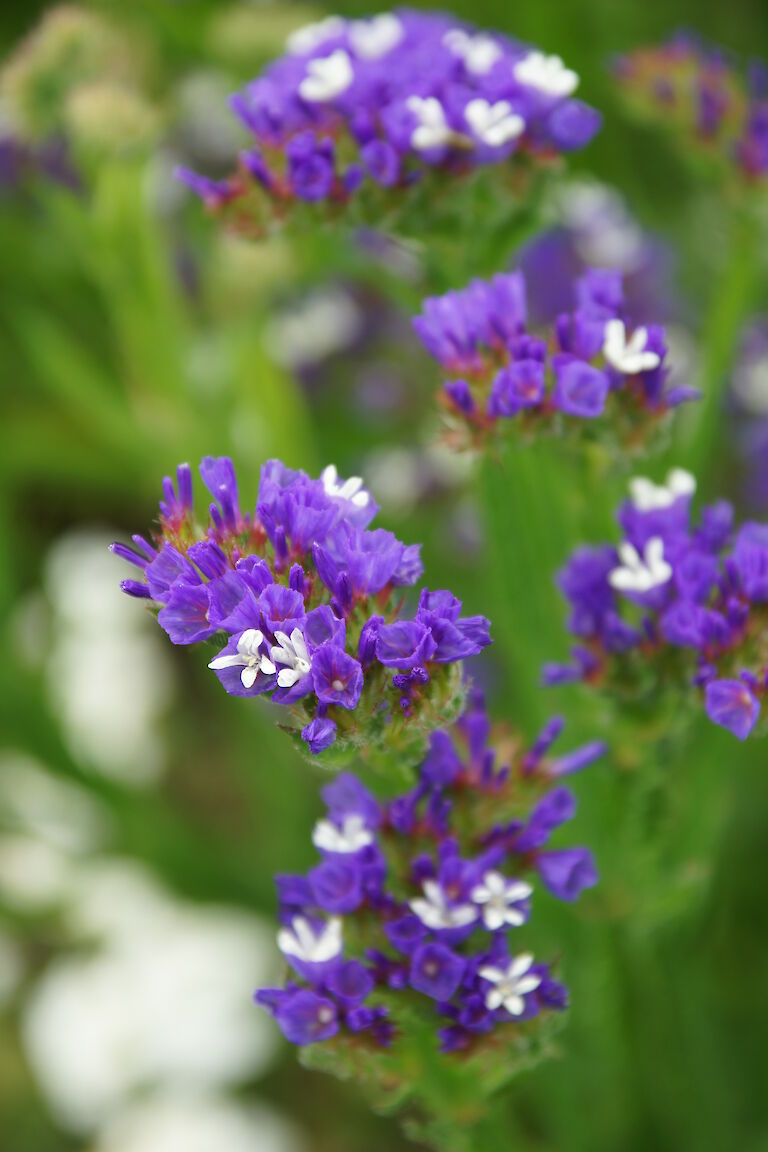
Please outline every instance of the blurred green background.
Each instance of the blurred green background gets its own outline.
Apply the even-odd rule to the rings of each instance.
[[[436,381],[409,336],[405,314],[425,288],[418,250],[339,243],[330,234],[251,243],[223,234],[171,179],[174,162],[225,172],[238,145],[225,97],[279,51],[287,31],[323,8],[200,0],[135,0],[130,4],[81,4],[116,28],[76,95],[78,62],[65,54],[37,77],[18,73],[0,91],[0,536],[0,742],[0,1152],[210,1152],[393,1152],[406,1145],[393,1121],[374,1117],[352,1087],[306,1074],[248,997],[277,970],[272,947],[273,873],[305,867],[322,773],[299,761],[262,712],[223,695],[194,651],[170,649],[143,610],[120,596],[121,565],[106,553],[107,542],[150,526],[163,474],[206,453],[232,454],[249,504],[263,459],[274,455],[312,471],[333,460],[343,475],[362,471],[382,506],[382,521],[408,541],[422,540],[429,585],[450,587],[493,621],[496,644],[478,668],[496,716],[517,722],[530,735],[550,709],[567,713],[572,738],[622,734],[603,707],[573,691],[542,697],[535,690],[539,660],[564,655],[563,612],[550,578],[581,531],[607,531],[623,477],[582,478],[564,494],[540,478],[550,457],[532,452],[508,499],[504,472],[488,466],[475,473],[427,447],[423,425]],[[570,837],[593,847],[604,879],[600,889],[575,910],[541,898],[534,925],[539,949],[559,956],[574,1000],[559,1059],[518,1081],[507,1100],[508,1147],[555,1152],[768,1151],[768,925],[765,848],[768,838],[768,780],[764,750],[700,724],[681,747],[661,751],[639,789],[631,755],[599,765],[576,782],[581,808]],[[682,24],[743,54],[768,56],[766,2],[563,0],[511,5],[505,0],[456,0],[456,14],[557,51],[582,77],[582,94],[605,113],[605,131],[571,167],[619,188],[634,216],[678,251],[676,291],[691,339],[705,345],[726,229],[719,191],[696,186],[673,145],[623,117],[606,65],[613,53],[660,39]],[[0,56],[8,57],[51,6],[5,0],[0,11]],[[704,490],[741,498],[725,424],[700,476]],[[21,153],[10,141],[9,106],[26,83],[33,95]],[[761,263],[747,311],[765,310],[765,263]],[[677,434],[681,464],[697,434],[693,415]],[[115,104],[111,79],[125,79],[132,99]],[[341,15],[365,15],[364,4],[339,3]],[[66,161],[50,139],[68,141]]]

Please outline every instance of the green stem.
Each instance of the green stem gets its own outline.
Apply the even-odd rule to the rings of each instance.
[[[731,216],[727,250],[722,274],[717,278],[702,339],[702,360],[701,383],[703,395],[687,454],[689,464],[696,475],[704,474],[710,461],[715,457],[723,429],[723,401],[744,323],[755,307],[755,295],[760,269],[760,235],[754,216],[747,208],[733,208]]]

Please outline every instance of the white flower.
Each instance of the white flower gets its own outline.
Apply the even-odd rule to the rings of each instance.
[[[519,137],[525,130],[525,122],[523,118],[512,111],[511,105],[506,101],[500,101],[492,104],[483,99],[478,98],[470,101],[465,108],[465,118],[476,137],[491,147],[499,147]]]
[[[299,628],[294,628],[289,637],[283,632],[277,630],[274,635],[279,645],[271,647],[271,657],[275,664],[283,665],[278,675],[278,686],[284,688],[289,688],[310,671],[311,665],[303,634]]]
[[[445,146],[451,139],[451,130],[445,119],[444,109],[440,102],[434,97],[424,98],[417,96],[410,96],[407,101],[407,108],[418,118],[419,123],[412,133],[411,144],[418,151],[424,151]]]
[[[467,926],[478,918],[478,911],[474,906],[467,904],[450,905],[439,883],[433,880],[426,880],[423,886],[424,898],[417,898],[409,902],[411,909],[424,925],[433,930],[460,928]]]
[[[343,34],[346,28],[346,21],[339,16],[330,16],[325,19],[299,28],[289,35],[286,42],[287,49],[291,54],[302,55],[313,51],[331,38]]]
[[[486,995],[485,1002],[487,1009],[494,1011],[502,1006],[510,1015],[518,1016],[523,1013],[525,1007],[524,996],[538,988],[541,983],[541,977],[534,974],[528,974],[534,959],[531,954],[521,954],[509,963],[506,969],[491,967],[480,968],[479,975],[494,986]]]
[[[342,922],[340,918],[333,917],[317,930],[313,928],[309,921],[302,917],[295,917],[290,928],[282,928],[278,934],[278,946],[283,955],[295,958],[306,963],[325,963],[337,957],[342,952]]]
[[[513,70],[515,77],[520,83],[537,89],[547,95],[556,98],[566,98],[575,91],[579,83],[579,76],[565,66],[561,58],[555,55],[548,56],[535,50],[514,65]]]
[[[631,543],[623,542],[618,549],[621,565],[610,572],[608,578],[610,585],[618,591],[644,593],[668,582],[672,576],[672,568],[664,558],[664,547],[662,538],[654,537],[647,542],[642,558]]]
[[[320,475],[326,493],[331,497],[350,501],[357,507],[362,508],[367,507],[371,500],[370,493],[363,488],[363,480],[359,477],[351,477],[345,481],[340,480],[335,465],[329,464]]]
[[[329,852],[344,854],[355,853],[371,844],[374,838],[372,834],[365,824],[364,818],[358,814],[349,814],[344,817],[341,827],[329,820],[321,820],[315,826],[312,836],[313,843],[318,849]]]
[[[532,895],[531,885],[521,881],[510,881],[503,875],[495,871],[489,871],[483,878],[482,884],[472,889],[471,898],[474,903],[482,905],[482,914],[485,927],[490,931],[496,931],[506,925],[518,926],[525,922],[525,916],[516,905]]]
[[[461,29],[454,29],[447,32],[443,38],[443,42],[450,51],[462,59],[467,71],[475,75],[486,75],[502,56],[503,52],[499,44],[490,37],[480,34],[474,36]]]
[[[274,675],[276,671],[276,667],[266,655],[260,651],[264,638],[263,633],[256,629],[246,629],[237,642],[237,652],[220,656],[211,661],[207,667],[214,670],[242,666],[241,677],[242,686],[249,690],[255,683],[259,674]]]
[[[628,483],[633,506],[640,512],[648,512],[668,508],[680,497],[694,495],[696,488],[696,480],[692,474],[682,469],[675,469],[669,472],[664,485],[657,485],[645,477],[635,477]]]
[[[352,48],[359,57],[366,59],[378,59],[387,54],[401,41],[403,34],[403,25],[395,14],[385,13],[368,20],[355,21],[349,29],[349,37]]]
[[[608,321],[605,326],[603,352],[606,361],[616,370],[628,375],[632,375],[657,368],[661,362],[660,356],[655,352],[646,350],[648,335],[646,327],[637,327],[628,341],[624,322],[616,318]]]
[[[349,88],[355,78],[351,59],[344,50],[338,49],[326,57],[317,57],[307,61],[307,74],[299,85],[299,95],[306,101],[314,103],[329,102]]]

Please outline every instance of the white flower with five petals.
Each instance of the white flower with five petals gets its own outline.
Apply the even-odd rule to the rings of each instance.
[[[621,565],[610,572],[608,576],[609,585],[618,591],[623,592],[645,593],[668,582],[673,574],[672,568],[664,558],[664,545],[661,537],[653,537],[647,542],[642,557],[635,547],[626,541],[619,545],[618,551]]]
[[[322,851],[341,854],[352,854],[358,852],[372,843],[374,839],[373,835],[366,825],[363,817],[359,814],[351,813],[345,816],[340,828],[336,823],[329,820],[321,820],[316,824],[312,834],[313,844]]]
[[[323,103],[330,102],[349,88],[353,82],[354,74],[351,58],[344,50],[339,49],[325,57],[317,57],[307,61],[307,74],[299,85],[299,95],[306,101],[312,103]]]
[[[411,144],[418,151],[426,151],[447,145],[451,140],[452,132],[445,118],[445,113],[441,102],[433,97],[424,98],[417,96],[410,96],[406,102],[408,110],[416,117],[419,122],[411,136]]]
[[[264,638],[263,633],[257,629],[246,629],[239,638],[236,652],[218,656],[208,664],[209,669],[218,670],[234,667],[243,667],[240,676],[242,686],[249,690],[255,683],[259,674],[275,675],[276,667],[266,654],[260,651]]]
[[[635,477],[628,483],[633,506],[640,512],[648,512],[668,508],[681,496],[692,496],[696,490],[696,479],[691,473],[679,468],[669,471],[664,485],[657,485],[645,477]]]
[[[357,56],[370,60],[378,59],[386,55],[400,43],[404,32],[400,19],[392,13],[384,13],[367,20],[354,21],[349,30],[350,43]]]
[[[555,98],[566,98],[575,91],[579,83],[579,76],[565,66],[561,58],[555,55],[547,55],[535,50],[513,66],[514,76],[520,83],[538,90],[548,96]]]
[[[493,104],[483,99],[478,98],[470,101],[464,111],[465,118],[473,133],[480,141],[491,147],[500,147],[519,137],[525,130],[525,120],[519,115],[513,112],[510,104],[506,101],[499,101]]]
[[[426,880],[423,885],[424,896],[410,901],[410,908],[426,927],[435,930],[462,928],[474,922],[479,916],[477,908],[470,904],[450,904],[440,884],[434,880]]]
[[[482,905],[482,914],[485,927],[490,931],[497,931],[506,925],[517,927],[525,922],[524,912],[516,905],[532,896],[532,887],[523,881],[510,880],[499,872],[489,871],[484,876],[481,884],[474,888],[471,894],[472,902]]]
[[[656,352],[647,349],[648,333],[645,327],[637,327],[628,341],[625,325],[622,320],[615,318],[606,323],[604,334],[603,355],[610,366],[623,374],[632,375],[657,368],[661,362],[661,358]]]
[[[310,672],[311,664],[305,640],[302,631],[297,627],[292,630],[290,637],[283,632],[278,630],[274,634],[277,644],[271,648],[271,658],[275,665],[282,665],[278,675],[278,686],[282,688],[289,688]]]
[[[290,928],[282,928],[278,934],[278,946],[283,955],[292,957],[306,963],[325,963],[340,955],[343,946],[342,933],[342,920],[337,917],[332,918],[316,930],[309,921],[303,917],[294,917]]]
[[[472,35],[462,29],[452,29],[444,35],[443,42],[453,54],[461,58],[467,71],[475,75],[486,75],[503,56],[503,51],[497,42],[490,37],[482,34]]]
[[[357,507],[362,508],[367,507],[371,499],[370,494],[363,486],[363,480],[359,477],[351,477],[346,480],[341,480],[334,464],[329,464],[320,475],[326,494],[334,498],[349,500]]]
[[[486,1007],[493,1012],[502,1006],[511,1016],[521,1016],[525,1008],[524,996],[539,987],[542,978],[538,975],[529,972],[534,959],[532,954],[522,954],[513,960],[504,969],[493,966],[484,967],[479,970],[479,976],[494,986],[486,994],[485,1001]]]

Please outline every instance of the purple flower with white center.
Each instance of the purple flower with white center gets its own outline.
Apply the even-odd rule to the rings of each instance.
[[[457,929],[462,929],[475,922],[479,914],[478,909],[469,903],[453,902],[436,880],[425,880],[423,887],[423,895],[410,901],[410,909],[426,927],[434,931]]]
[[[475,446],[495,433],[502,433],[506,420],[517,420],[526,430],[539,429],[555,434],[580,435],[578,424],[563,421],[561,416],[594,422],[601,438],[614,447],[619,435],[622,449],[637,450],[658,424],[658,417],[682,400],[695,397],[667,391],[666,348],[663,329],[657,325],[632,326],[620,273],[588,267],[578,279],[566,285],[571,311],[564,310],[546,325],[532,326],[528,318],[525,277],[521,271],[471,283],[464,289],[425,299],[413,325],[426,349],[448,375],[443,391],[454,443],[456,428],[466,435],[456,442]],[[594,440],[594,428],[584,438]]]
[[[410,984],[417,991],[437,1001],[448,1001],[457,990],[467,964],[460,956],[445,945],[438,943],[427,943],[418,947],[412,955],[409,973]]]
[[[242,686],[246,689],[252,689],[259,675],[271,676],[276,674],[276,666],[261,649],[264,639],[263,633],[256,629],[248,629],[242,633],[236,642],[236,652],[218,656],[207,665],[214,670],[222,670],[230,668],[239,668]]]
[[[366,826],[365,817],[357,813],[349,813],[344,816],[340,825],[330,820],[321,820],[315,826],[312,837],[313,844],[321,851],[333,854],[355,854],[374,842],[373,832]]]
[[[451,729],[435,732],[413,789],[380,802],[352,774],[342,774],[322,791],[327,810],[311,834],[321,860],[304,875],[278,876],[281,929],[278,943],[295,974],[283,989],[262,990],[255,999],[273,1013],[286,1036],[297,1044],[315,1043],[326,1030],[329,1055],[342,1054],[344,1040],[355,1036],[355,1050],[393,1046],[392,1072],[398,1069],[397,1045],[406,1044],[416,1022],[421,1037],[434,1027],[444,1053],[503,1042],[503,1029],[534,1029],[551,1013],[567,1007],[567,991],[516,942],[524,939],[537,881],[569,901],[596,880],[594,865],[586,849],[548,849],[550,833],[574,816],[575,802],[568,789],[550,787],[560,768],[549,752],[563,729],[562,721],[551,722],[527,752],[508,730],[491,726],[479,692],[472,691],[468,710]],[[451,612],[453,604],[447,593],[430,593],[430,609]],[[593,744],[569,754],[586,762],[601,751]]]
[[[568,627],[583,642],[574,649],[574,665],[546,667],[543,679],[550,684],[578,680],[607,687],[612,697],[630,698],[663,690],[703,697],[708,718],[745,740],[758,725],[768,677],[761,641],[765,626],[764,605],[768,600],[768,526],[752,521],[734,529],[733,509],[723,501],[702,509],[697,521],[692,508],[696,485],[693,475],[681,469],[672,469],[662,484],[641,476],[630,481],[630,498],[620,506],[617,518],[625,537],[615,550],[609,545],[578,549],[558,577],[558,585],[572,607]]]
[[[344,479],[330,464],[317,480],[274,459],[263,465],[255,513],[243,512],[234,466],[229,458],[204,457],[200,476],[213,497],[207,526],[199,525],[192,508],[191,475],[186,464],[178,469],[176,487],[168,477],[164,480],[159,532],[152,542],[135,535],[132,548],[117,543],[112,550],[145,578],[123,582],[127,594],[157,602],[159,622],[174,644],[195,644],[217,637],[217,649],[205,660],[229,695],[244,697],[267,695],[286,712],[283,727],[294,732],[310,755],[323,755],[336,744],[338,753],[409,744],[414,762],[429,736],[434,715],[457,716],[463,698],[461,662],[490,644],[489,622],[482,616],[461,616],[461,603],[448,592],[422,592],[415,619],[403,619],[400,589],[418,583],[423,571],[419,546],[402,544],[391,532],[369,527],[379,509],[359,476]]]
[[[178,176],[214,210],[235,203],[251,217],[250,226],[265,230],[272,218],[281,219],[295,200],[336,206],[354,197],[369,198],[377,208],[384,194],[389,215],[400,197],[407,205],[408,188],[431,174],[436,190],[449,188],[470,169],[487,169],[492,180],[495,168],[514,164],[519,183],[527,180],[532,166],[551,163],[551,155],[583,148],[601,127],[600,115],[572,97],[579,79],[558,59],[499,34],[480,32],[445,15],[400,9],[365,20],[330,18],[292,34],[285,54],[231,99],[231,108],[253,140],[242,156],[238,172],[225,181],[212,181],[183,169]]]
[[[335,916],[317,928],[306,917],[296,916],[289,927],[282,928],[278,935],[278,948],[300,975],[325,971],[328,965],[337,960],[342,954],[343,947],[342,936],[342,920]]]
[[[515,958],[505,967],[486,966],[480,969],[479,976],[490,986],[485,997],[486,1007],[492,1011],[502,1009],[512,1016],[521,1016],[525,1009],[525,997],[534,991],[540,986],[542,978],[531,971],[534,960],[532,955],[525,953]]]
[[[472,902],[480,906],[484,925],[492,933],[507,926],[516,927],[524,923],[526,919],[525,903],[531,896],[533,891],[530,885],[522,881],[510,880],[499,872],[489,871],[484,876],[481,884],[474,888],[471,893]]]

